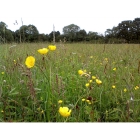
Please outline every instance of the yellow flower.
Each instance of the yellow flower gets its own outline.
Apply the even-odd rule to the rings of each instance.
[[[125,88],[124,91],[125,92],[128,90]]]
[[[84,71],[82,70],[78,70],[78,74],[81,75],[85,74],[84,73]]]
[[[60,115],[64,117],[67,117],[71,115],[72,110],[71,110],[67,107],[60,107],[59,110]]]
[[[112,85],[112,88],[115,89],[117,87],[114,85]]]
[[[85,70],[82,72],[86,73],[88,71]]]
[[[46,48],[41,49],[37,50],[39,53],[44,55],[44,54],[48,53],[49,50]]]
[[[35,62],[35,58],[32,56],[28,56],[26,59],[25,64],[28,68],[32,68],[34,66]]]
[[[59,100],[58,103],[60,104],[64,101],[61,100]]]
[[[99,85],[102,84],[102,81],[98,79],[96,79],[96,83]]]
[[[90,104],[91,104],[91,101],[90,100],[86,100],[87,103]]]
[[[3,75],[6,73],[2,72],[0,73]]]
[[[50,45],[48,46],[49,50],[53,51],[56,50],[56,46],[54,45]]]
[[[90,58],[93,58],[93,56],[90,56]]]
[[[92,76],[92,79],[95,80],[97,78],[94,76]]]
[[[135,91],[136,90],[140,88],[137,86],[134,87]]]
[[[82,101],[84,102],[85,100],[83,97]]]
[[[116,68],[113,68],[113,71],[116,71]]]
[[[3,109],[2,111],[1,109],[1,113],[4,113]]]
[[[16,64],[16,60],[12,60],[14,61],[14,64]]]
[[[42,110],[41,113],[42,115],[44,112],[44,110]]]
[[[89,83],[92,83],[92,80],[89,80]]]
[[[108,61],[108,58],[104,58],[105,61]]]
[[[86,83],[85,86],[88,87],[89,87],[89,83]]]

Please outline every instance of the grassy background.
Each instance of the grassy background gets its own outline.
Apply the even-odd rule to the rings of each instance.
[[[70,122],[135,122],[140,121],[140,92],[139,88],[135,89],[136,86],[140,87],[140,45],[128,44],[86,44],[56,44],[57,48],[55,51],[50,51],[44,56],[38,53],[37,50],[48,46],[50,44],[38,43],[33,44],[23,44],[9,45],[11,44],[0,45],[0,118],[0,122],[63,122],[65,121]],[[58,110],[60,106],[66,106],[73,110],[70,117],[64,118],[59,114]],[[29,70],[25,65],[25,61],[26,57],[31,55],[34,56],[36,60],[34,67]],[[94,79],[88,88],[84,85],[92,79],[92,76],[95,76],[103,82],[99,86]],[[80,70],[85,70],[90,76],[80,76],[77,71]],[[83,97],[85,99],[90,99],[91,104],[85,101],[82,101]],[[59,99],[63,101],[62,104],[58,104]],[[112,85],[116,85],[116,88],[112,89]],[[116,67],[116,71],[112,70]],[[124,92],[125,87],[127,91]]]

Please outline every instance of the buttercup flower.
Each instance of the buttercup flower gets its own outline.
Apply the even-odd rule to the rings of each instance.
[[[92,80],[89,80],[89,83],[92,83]]]
[[[124,91],[125,92],[128,90],[125,88]]]
[[[89,83],[86,83],[85,86],[88,87],[89,87]]]
[[[87,103],[90,104],[91,104],[91,101],[90,100],[86,100]]]
[[[98,79],[96,79],[96,83],[99,85],[102,84],[102,81]]]
[[[85,100],[83,97],[82,101],[84,102]]]
[[[85,74],[84,73],[84,71],[82,70],[78,70],[78,74],[81,75]]]
[[[0,73],[3,75],[6,73],[2,72]]]
[[[95,80],[97,78],[94,76],[92,76],[92,79]]]
[[[64,101],[61,100],[59,100],[58,103],[60,104]]]
[[[67,107],[60,107],[59,110],[60,115],[64,117],[67,117],[71,115],[72,110],[71,110]]]
[[[114,85],[112,85],[112,88],[115,89],[117,87]]]
[[[116,68],[113,68],[113,71],[116,71]]]
[[[48,53],[49,50],[46,48],[41,49],[37,50],[39,53],[44,55],[44,54]]]
[[[137,86],[134,87],[135,91],[136,90],[140,88]]]
[[[50,45],[48,46],[49,50],[53,51],[56,50],[56,46],[54,45]]]
[[[32,68],[34,66],[35,62],[35,58],[32,56],[28,56],[26,59],[25,64],[28,68]]]

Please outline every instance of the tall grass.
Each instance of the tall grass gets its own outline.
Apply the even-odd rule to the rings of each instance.
[[[57,48],[55,51],[50,51],[44,56],[38,53],[37,50],[48,46],[49,44],[38,43],[34,44],[18,44],[15,46],[8,44],[4,45],[0,45],[0,117],[0,121],[3,122],[135,122],[140,121],[140,88],[140,46],[132,44],[122,44],[118,45],[110,44],[102,45],[104,44],[56,44]],[[34,68],[28,69],[25,65],[25,61],[26,57],[31,55],[34,56],[36,60]],[[70,117],[65,118],[58,113],[59,107],[62,107],[65,106],[72,110]],[[86,74],[80,75],[78,74],[78,70],[86,70]],[[102,84],[97,84],[96,79],[101,79]],[[62,104],[58,103],[59,99],[63,101]],[[95,79],[91,79],[93,75],[97,78]],[[89,86],[85,85],[89,82]]]

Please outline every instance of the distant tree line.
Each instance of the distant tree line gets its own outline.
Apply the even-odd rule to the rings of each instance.
[[[87,34],[86,31],[84,29],[80,29],[80,27],[74,24],[71,24],[63,28],[63,34],[59,34],[61,33],[58,31],[53,31],[49,34],[40,34],[36,27],[33,25],[23,25],[17,30],[15,32],[8,29],[6,24],[4,22],[0,22],[0,43],[8,43],[15,42],[19,43],[28,42],[52,42],[54,38],[53,38],[55,33],[55,42],[61,42],[59,41],[70,42],[82,42],[101,43],[140,43],[140,18],[135,18],[133,21],[129,20],[120,22],[117,27],[113,27],[112,29],[108,29],[105,31],[105,35],[90,31]]]

